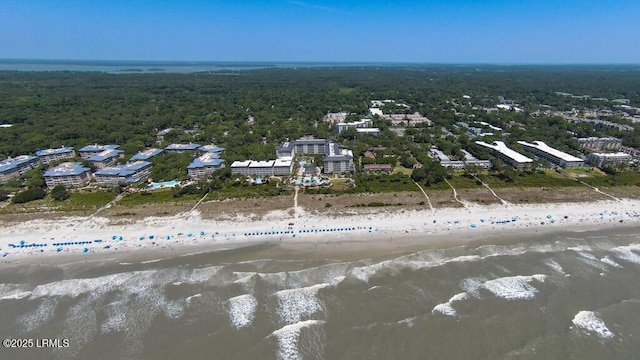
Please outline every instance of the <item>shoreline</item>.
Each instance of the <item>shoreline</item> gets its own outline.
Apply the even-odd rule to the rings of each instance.
[[[237,214],[235,219],[213,220],[203,219],[198,212],[161,217],[149,217],[126,224],[113,225],[114,220],[98,216],[83,220],[71,217],[43,220],[33,220],[1,227],[0,240],[0,268],[28,263],[41,265],[115,259],[133,259],[137,261],[147,261],[185,255],[191,253],[210,253],[259,245],[272,245],[265,254],[307,254],[312,257],[338,255],[350,257],[361,257],[366,254],[383,254],[421,248],[463,245],[485,238],[517,236],[535,233],[588,231],[640,225],[640,200],[625,199],[620,201],[602,201],[579,203],[509,205],[473,205],[463,208],[447,208],[432,210],[381,210],[374,214],[364,212],[341,216],[322,216],[306,214],[303,208],[272,211],[258,220],[248,214]]]

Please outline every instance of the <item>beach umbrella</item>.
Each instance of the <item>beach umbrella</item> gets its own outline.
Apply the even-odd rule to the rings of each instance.
[[[471,228],[476,228],[477,225],[474,223],[472,223],[471,226]]]
[[[61,252],[63,249],[60,247],[59,246],[56,250],[56,252]]]
[[[112,237],[112,240],[116,240],[117,238],[116,234],[115,236],[114,234]]]
[[[200,231],[200,235],[202,236],[206,234],[205,233],[204,231]]]
[[[154,239],[154,235],[150,235],[149,238],[150,239]]]
[[[84,252],[82,253],[85,253],[89,251],[89,249],[85,247],[85,249],[84,247],[82,251]]]
[[[193,235],[190,231],[188,234],[187,232],[187,236],[190,237]]]
[[[119,236],[118,240],[121,241],[123,240],[123,237],[121,236]]]
[[[166,237],[166,240],[170,240],[170,236],[168,234]]]

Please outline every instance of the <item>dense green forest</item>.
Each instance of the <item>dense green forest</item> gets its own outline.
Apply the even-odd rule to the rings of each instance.
[[[154,144],[157,130],[170,127],[199,130],[192,134],[175,133],[168,140],[178,141],[213,142],[228,149],[230,158],[272,158],[274,146],[282,140],[312,134],[318,137],[331,137],[335,132],[320,121],[327,111],[346,111],[367,115],[367,102],[373,99],[399,99],[443,126],[448,126],[461,119],[452,110],[451,100],[470,95],[473,106],[495,106],[499,96],[516,101],[527,109],[527,113],[491,115],[468,109],[467,114],[473,114],[499,126],[511,121],[532,122],[528,112],[547,105],[559,110],[568,110],[574,107],[598,106],[598,101],[559,96],[556,91],[607,99],[627,98],[632,106],[640,106],[640,71],[634,67],[560,66],[553,67],[531,66],[408,66],[404,67],[362,67],[246,70],[238,72],[179,74],[119,74],[76,72],[0,72],[0,122],[15,126],[0,129],[0,157],[31,153],[37,149],[60,146],[83,146],[90,143],[119,143],[128,154]],[[589,126],[570,125],[557,119],[550,118],[535,122],[538,131],[531,126],[520,134],[523,138],[545,132],[556,138],[568,138],[563,131],[572,126],[587,136],[594,132]],[[640,144],[636,133],[623,135],[629,144]],[[419,142],[427,133],[412,129]],[[249,116],[256,120],[253,124],[248,122]]]
[[[445,179],[467,177],[473,186],[477,169],[468,169],[462,174],[443,167],[428,155],[430,148],[436,146],[454,159],[463,159],[462,150],[468,150],[478,158],[492,160],[493,170],[487,174],[498,184],[524,186],[570,186],[576,182],[536,170],[545,161],[535,161],[532,168],[518,172],[494,158],[489,150],[476,144],[473,137],[458,124],[484,122],[503,129],[492,135],[482,137],[484,141],[503,140],[519,152],[523,150],[516,140],[540,140],[567,152],[579,154],[579,145],[574,137],[617,136],[628,146],[640,148],[640,129],[625,116],[607,116],[608,121],[635,126],[635,131],[601,128],[585,122],[570,123],[561,116],[565,111],[580,112],[615,109],[615,99],[624,99],[627,107],[640,108],[640,70],[631,66],[412,66],[271,69],[183,74],[170,73],[116,74],[93,72],[0,72],[0,123],[13,125],[0,128],[0,159],[64,145],[78,148],[93,143],[117,143],[129,156],[144,148],[174,142],[213,143],[226,149],[224,157],[228,165],[235,160],[275,158],[275,146],[282,141],[308,135],[336,140],[353,152],[357,173],[350,176],[360,186],[351,188],[313,190],[330,193],[353,192],[418,191],[411,179],[427,186],[448,189]],[[375,99],[392,99],[398,102],[383,104],[384,112],[419,113],[429,118],[433,123],[407,126],[400,135],[390,121],[374,115],[373,122],[381,131],[379,136],[357,134],[354,128],[339,134],[322,118],[329,112],[347,111],[349,121],[369,116],[370,101]],[[270,196],[287,191],[274,184],[250,191],[241,187],[227,169],[205,181],[180,190],[166,193],[173,197],[197,196],[215,189],[216,197]],[[0,188],[0,200],[16,192],[13,202],[24,202],[45,197],[42,165],[22,178],[10,181]],[[167,155],[153,159],[152,179],[157,180],[187,179],[186,165],[193,159],[190,154]],[[389,163],[395,168],[393,175],[371,175],[360,172],[362,164]],[[637,172],[607,179],[609,185],[639,185],[640,181]],[[67,194],[58,190],[54,199],[76,204],[82,194]],[[497,104],[517,104],[519,110],[486,111]],[[144,193],[124,201],[155,201],[156,197]],[[160,144],[156,142],[157,131],[173,127]],[[109,201],[121,188],[117,188],[100,200]],[[606,169],[611,175],[626,169]]]

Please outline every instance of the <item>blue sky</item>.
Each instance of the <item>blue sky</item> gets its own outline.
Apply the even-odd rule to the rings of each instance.
[[[53,59],[226,61],[316,61],[466,63],[640,63],[640,27],[636,21],[640,12],[640,1],[560,0],[483,1],[375,0],[332,1],[328,0],[193,0],[162,0],[1,0],[0,5],[0,58]]]

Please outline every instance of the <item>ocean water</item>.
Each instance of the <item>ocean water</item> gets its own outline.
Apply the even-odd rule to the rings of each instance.
[[[151,262],[109,261],[49,266],[20,266],[0,269],[0,338],[68,339],[69,347],[18,349],[0,348],[1,359],[450,359],[635,359],[640,357],[640,229],[628,228],[611,231],[570,233],[511,239],[484,240],[466,246],[382,255],[378,258],[344,261],[314,254],[303,255],[262,258],[266,245],[217,253],[173,257]]]
[[[0,59],[0,71],[68,71],[91,72],[126,73],[187,73],[248,70],[257,69],[280,68],[338,67],[365,66],[387,66],[392,64],[366,63],[306,62],[219,62],[197,61],[125,61],[93,60],[49,60],[27,59]]]

